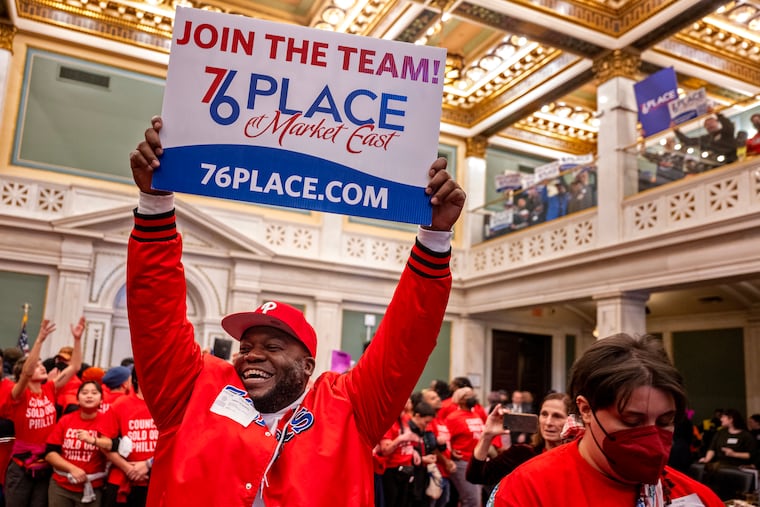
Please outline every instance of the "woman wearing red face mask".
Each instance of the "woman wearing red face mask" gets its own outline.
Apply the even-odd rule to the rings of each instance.
[[[585,429],[577,440],[542,454],[518,468],[501,481],[489,504],[498,507],[550,506],[597,507],[663,507],[667,505],[722,507],[723,503],[711,490],[683,474],[666,466],[670,451],[675,421],[685,417],[686,396],[682,376],[671,364],[659,340],[649,336],[639,339],[621,334],[596,341],[572,367],[568,391],[575,403],[575,412]]]

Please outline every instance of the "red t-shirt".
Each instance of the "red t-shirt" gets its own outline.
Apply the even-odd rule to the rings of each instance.
[[[397,446],[391,454],[385,457],[385,468],[392,468],[404,465],[410,465],[412,464],[414,448],[412,442],[406,441]],[[401,426],[397,420],[383,436],[383,440],[394,440],[401,434]]]
[[[439,444],[444,443],[447,448],[441,452],[444,457],[451,459],[451,435],[449,430],[444,421],[437,416],[431,422],[425,430],[431,431],[436,436],[436,440]],[[443,477],[449,477],[449,474],[444,465],[439,462],[437,466]]]
[[[28,444],[44,446],[47,438],[54,426],[56,421],[55,394],[55,384],[49,381],[41,385],[41,392],[33,393],[28,387],[22,392],[17,400],[10,400],[8,412],[8,418],[14,422],[16,441]]]
[[[7,378],[2,378],[0,381],[0,417],[8,418],[10,411],[10,400],[11,392],[15,383],[11,380]]]
[[[120,391],[114,392],[110,391],[107,386],[103,385],[103,392],[102,401],[100,406],[99,411],[104,414],[109,412],[113,406],[115,402],[125,396],[127,393]]]
[[[759,132],[747,141],[746,145],[747,151],[747,155],[760,155],[760,132]]]
[[[126,395],[126,393],[122,391],[104,391],[103,396],[103,404],[107,403],[112,405],[118,400]]]
[[[113,438],[117,435],[114,419],[97,411],[94,419],[82,419],[81,412],[77,411],[62,416],[47,439],[47,443],[52,445],[61,446],[60,454],[67,461],[83,470],[87,475],[105,471],[107,460],[105,454],[94,445],[82,441],[77,438],[78,430],[86,430],[92,437],[105,436]],[[79,492],[83,491],[84,484],[71,484],[66,476],[54,473],[53,478],[62,488],[72,491]],[[92,482],[93,489],[101,486],[105,480],[99,479]]]
[[[158,437],[158,431],[145,401],[135,396],[121,396],[111,407],[109,414],[114,420],[119,434],[123,437],[129,437],[133,444],[131,453],[125,459],[130,462],[144,461],[154,455]],[[128,480],[123,472],[114,465],[109,473],[108,482],[112,484],[121,484]],[[147,481],[143,483],[133,483],[137,485],[146,485]]]
[[[451,397],[443,400],[441,406],[436,415],[436,417],[444,421],[450,414],[458,409],[458,405],[454,404]],[[485,409],[481,404],[476,404],[473,409],[473,412],[480,416],[484,423],[487,418],[487,414]]]
[[[462,460],[466,461],[470,460],[475,447],[483,432],[485,426],[482,418],[477,413],[461,409],[457,409],[446,417],[445,423],[449,430],[451,435],[451,445],[452,449],[459,452],[462,456]]]
[[[78,405],[77,391],[82,382],[80,378],[76,375],[73,375],[69,380],[56,394],[56,403],[63,409],[70,405]]]
[[[458,408],[456,404],[454,404],[451,398],[446,398],[448,399],[442,400],[441,407],[437,412],[436,417],[442,420],[445,420],[447,416]]]
[[[525,463],[501,480],[488,503],[488,507],[549,507],[570,504],[574,507],[635,507],[638,494],[636,488],[616,481],[599,472],[581,456],[578,447],[579,441],[575,441],[541,454]],[[671,501],[694,494],[705,507],[723,507],[723,502],[707,487],[679,472],[666,466],[666,478],[673,484],[670,494]]]

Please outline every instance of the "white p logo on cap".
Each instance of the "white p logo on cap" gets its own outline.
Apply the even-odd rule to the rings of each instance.
[[[258,308],[257,312],[265,314],[267,314],[268,311],[273,310],[277,308],[277,303],[273,302],[265,302],[267,303],[264,303]]]

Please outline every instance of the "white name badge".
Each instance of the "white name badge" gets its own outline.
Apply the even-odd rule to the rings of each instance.
[[[258,414],[254,407],[251,399],[247,397],[247,393],[231,385],[227,385],[219,394],[214,401],[210,410],[213,413],[229,418],[245,427],[255,420]]]
[[[731,437],[733,438],[728,438],[726,442],[730,445],[737,444],[738,442],[738,438],[736,437]]]
[[[697,494],[695,493],[682,497],[673,499],[670,505],[672,507],[705,507],[703,503]]]

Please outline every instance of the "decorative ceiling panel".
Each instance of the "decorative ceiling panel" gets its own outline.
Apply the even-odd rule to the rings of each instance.
[[[727,104],[755,94],[760,82],[760,1],[733,0],[725,3],[715,0],[273,0],[14,0],[18,18],[52,25],[166,53],[169,49],[175,6],[182,5],[407,42],[445,47],[449,53],[443,104],[443,122],[486,137],[496,135],[576,153],[595,151],[596,130],[590,119],[568,124],[558,104],[570,104],[574,111],[596,111],[594,75],[591,64],[613,50],[627,51],[636,58],[645,48],[658,57],[657,63],[641,61],[641,77],[663,66],[687,64],[705,69],[698,77],[679,72],[679,82],[686,90],[701,86]],[[746,85],[746,89],[727,90],[711,81],[711,73],[728,76]],[[633,29],[645,34],[627,46],[615,41]],[[0,2],[0,19],[10,11]],[[590,70],[574,72],[581,65]]]

